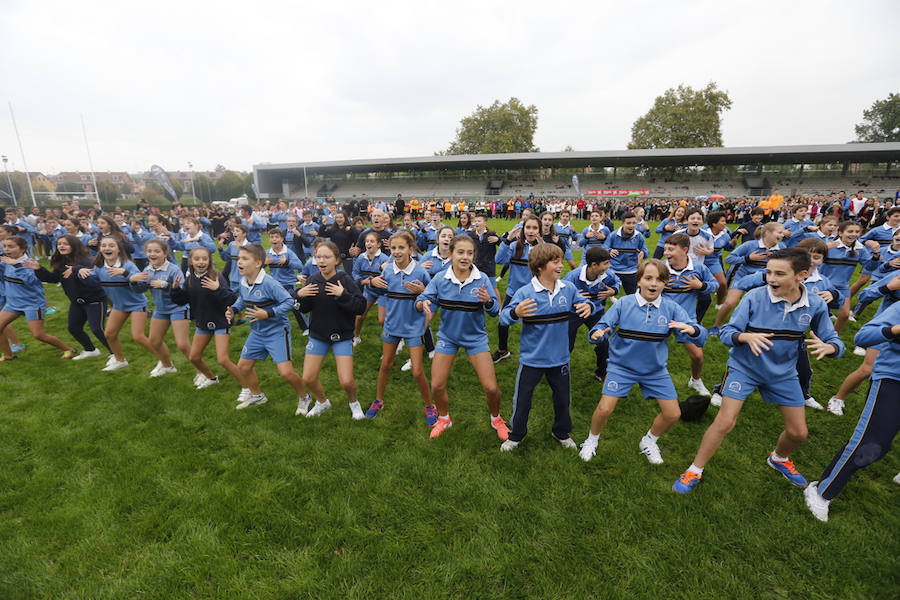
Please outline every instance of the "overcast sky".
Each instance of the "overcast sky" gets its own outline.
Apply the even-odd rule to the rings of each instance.
[[[704,2],[404,2],[121,2],[0,0],[0,153],[10,156],[10,168],[23,168],[6,101],[12,102],[30,170],[48,172],[89,169],[79,116],[84,115],[95,170],[145,171],[155,162],[168,170],[211,169],[217,164],[244,171],[261,162],[287,162],[428,155],[449,145],[461,118],[481,106],[513,96],[540,109],[535,143],[543,151],[625,149],[632,125],[664,90],[682,83],[700,88],[712,80],[729,93],[734,105],[722,120],[725,146],[843,143],[854,138],[853,126],[872,102],[900,89],[900,4],[897,0]]]

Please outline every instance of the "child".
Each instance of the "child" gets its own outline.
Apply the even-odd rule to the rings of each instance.
[[[839,494],[857,470],[868,466],[884,457],[891,448],[892,442],[900,429],[900,414],[897,410],[897,400],[900,396],[900,305],[895,304],[858,330],[854,341],[857,346],[872,348],[877,347],[881,348],[872,369],[870,390],[859,420],[849,442],[840,449],[817,481],[812,482],[805,491],[805,500],[808,507],[819,520],[827,522],[830,501]],[[900,482],[900,476],[894,480]]]
[[[12,326],[8,325],[6,328],[0,331],[0,335],[6,340],[10,347],[11,353],[21,352],[26,348],[21,342]],[[6,304],[5,281],[5,275],[6,265],[0,260],[0,308]],[[3,240],[14,235],[11,226],[8,230],[6,225],[0,227],[0,240]],[[0,362],[7,360],[6,355],[0,355]],[[0,250],[2,250],[2,243],[0,243]]]
[[[438,305],[442,312],[435,355],[432,364],[432,397],[439,413],[439,417],[430,434],[430,438],[436,438],[453,425],[449,413],[449,400],[446,387],[451,367],[459,348],[464,348],[484,390],[491,417],[491,425],[504,442],[508,436],[508,428],[499,413],[501,397],[489,351],[484,312],[496,316],[500,309],[498,300],[489,287],[487,279],[474,265],[475,253],[474,240],[468,236],[455,236],[450,243],[451,266],[429,282],[424,292],[417,298],[416,309],[429,315],[432,305]],[[529,222],[536,236],[539,225],[537,219]]]
[[[216,244],[209,235],[202,230],[199,219],[192,216],[186,216],[181,219],[182,232],[178,236],[170,238],[170,244],[173,250],[183,251],[180,267],[182,272],[188,271],[188,255],[191,250],[198,246],[202,246],[208,249],[211,253],[216,251]]]
[[[114,371],[126,367],[128,363],[124,356],[122,346],[118,336],[125,321],[131,317],[131,328],[132,338],[155,356],[155,353],[145,332],[147,317],[148,303],[145,295],[133,290],[129,285],[129,278],[139,272],[136,266],[129,259],[129,254],[122,240],[117,237],[109,236],[100,240],[93,268],[81,268],[77,275],[82,279],[100,282],[112,306],[104,333],[112,353],[103,371]]]
[[[600,434],[620,399],[628,396],[633,386],[639,385],[644,396],[656,397],[660,410],[651,427],[639,443],[640,450],[652,465],[663,463],[657,441],[681,416],[675,388],[667,369],[668,350],[667,339],[672,330],[688,336],[700,347],[705,343],[707,332],[691,315],[675,302],[661,295],[669,281],[669,273],[666,264],[657,259],[649,259],[640,264],[637,279],[637,293],[621,297],[590,331],[589,338],[594,344],[616,329],[610,340],[609,370],[603,387],[603,394],[592,416],[590,434],[581,447],[580,457],[589,462],[596,452]]]
[[[569,352],[565,335],[570,317],[574,315],[582,319],[588,318],[594,310],[594,306],[583,297],[575,286],[560,279],[564,254],[556,244],[541,243],[534,247],[529,255],[529,266],[533,276],[530,284],[520,288],[502,311],[499,319],[506,324],[521,319],[523,323],[520,341],[520,367],[517,375],[511,420],[512,430],[501,446],[501,451],[509,451],[517,447],[527,433],[527,425],[535,386],[545,377],[551,389],[555,416],[551,434],[566,448],[575,448],[576,444],[570,437],[572,423],[569,408],[571,400],[569,374]]]
[[[689,235],[677,233],[670,236],[666,241],[664,250],[669,276],[664,293],[664,297],[672,300],[681,306],[688,314],[694,316],[699,323],[702,317],[698,314],[698,300],[716,291],[718,283],[710,271],[703,262],[696,262],[689,256],[690,240]],[[688,386],[702,396],[712,396],[701,379],[704,360],[702,347],[696,344],[686,336],[677,333],[676,339],[683,344],[690,358],[691,372]]]
[[[47,304],[42,284],[34,272],[38,265],[27,256],[28,242],[20,236],[14,235],[3,239],[3,250],[6,255],[0,256],[0,260],[4,265],[5,295],[5,303],[0,312],[0,332],[4,332],[11,323],[20,316],[25,316],[28,323],[28,328],[36,340],[63,350],[62,359],[70,359],[76,356],[75,350],[57,338],[44,331],[44,310]],[[5,335],[0,335],[0,352],[2,352],[2,362],[15,358]]]
[[[859,238],[860,242],[867,243],[871,240],[878,242],[883,257],[886,250],[890,247],[893,237],[900,232],[900,207],[894,206],[886,212],[886,222],[881,226],[872,228]],[[863,267],[861,275],[857,279],[850,288],[850,294],[851,298],[857,294],[859,290],[867,284],[875,271],[869,265]]]
[[[574,269],[575,265],[571,248],[567,239],[563,239],[558,233],[554,221],[554,215],[550,212],[545,212],[540,216],[541,224],[541,238],[546,243],[551,243],[558,246],[564,254],[564,258],[569,265],[570,269]]]
[[[568,250],[566,253],[566,259],[570,266],[570,270],[574,270],[576,266],[574,262],[571,249],[572,243],[578,241],[578,233],[572,226],[570,222],[571,214],[569,210],[562,210],[559,214],[559,221],[554,224],[554,228],[561,242],[565,245]]]
[[[232,226],[231,231],[234,239],[230,242],[224,248],[220,246],[218,251],[220,258],[229,263],[230,263],[228,278],[231,290],[240,295],[241,277],[237,264],[237,260],[240,248],[248,245],[251,243],[248,239],[249,228],[245,225],[241,224]]]
[[[812,328],[814,332],[805,342],[809,350],[819,359],[829,355],[839,357],[845,348],[828,317],[828,309],[823,299],[807,290],[802,281],[808,276],[811,266],[809,254],[801,248],[778,250],[767,258],[767,287],[750,290],[742,299],[730,321],[721,331],[720,340],[731,348],[724,380],[722,405],[714,421],[706,431],[694,461],[673,485],[674,492],[688,494],[701,478],[705,466],[719,448],[726,435],[732,430],[745,400],[757,388],[764,401],[778,404],[785,425],[774,450],[767,459],[767,464],[797,486],[806,486],[806,481],[790,460],[790,454],[806,439],[805,402],[796,370],[798,341],[802,340],[807,329]]]
[[[380,275],[372,280],[372,286],[386,290],[386,315],[382,336],[383,344],[381,365],[378,376],[376,398],[365,414],[367,418],[375,418],[383,408],[383,397],[400,341],[405,340],[409,348],[411,370],[425,404],[426,423],[432,427],[437,420],[437,409],[432,405],[430,386],[424,373],[423,360],[422,333],[426,326],[425,316],[415,310],[415,300],[425,289],[431,278],[422,266],[411,259],[416,247],[415,237],[409,231],[401,230],[391,236],[390,240],[392,261],[387,264]]]
[[[450,243],[454,236],[463,234],[455,234],[452,228],[448,226],[443,226],[438,230],[437,237],[437,244],[422,257],[421,265],[428,273],[432,278],[445,269],[450,263]]]
[[[579,328],[585,324],[589,331],[604,314],[606,300],[619,292],[621,285],[619,278],[609,270],[610,259],[608,250],[601,246],[593,246],[585,252],[585,265],[566,274],[563,280],[574,285],[582,295],[593,304],[592,314],[586,318],[582,318],[577,315],[570,315],[568,331],[569,353],[572,353]],[[600,383],[606,378],[609,345],[608,340],[604,339],[594,345],[596,362],[594,376]]]
[[[476,266],[482,274],[488,277],[491,286],[495,291],[495,295],[499,296],[499,291],[496,282],[496,264],[495,260],[497,248],[501,242],[500,236],[495,232],[487,228],[487,217],[483,214],[476,214],[474,218],[474,229],[468,233],[476,242]]]
[[[807,214],[808,210],[806,204],[798,204],[793,207],[792,211],[792,218],[784,222],[784,229],[785,247],[795,247],[801,240],[806,238],[808,233],[815,232],[818,228],[813,222],[807,218]]]
[[[194,381],[196,389],[203,389],[219,383],[219,379],[203,359],[203,351],[214,336],[217,362],[240,383],[242,380],[238,368],[231,360],[228,353],[230,334],[226,312],[227,308],[238,299],[238,295],[229,288],[223,276],[214,269],[212,252],[206,246],[198,245],[188,252],[188,270],[181,286],[174,287],[171,291],[171,298],[174,303],[180,305],[188,305],[196,327],[189,354],[189,360],[199,374]],[[250,390],[242,385],[242,392],[238,399],[239,404],[248,398]]]
[[[303,264],[298,257],[285,243],[285,235],[279,228],[274,228],[269,231],[270,248],[266,254],[266,264],[269,268],[270,275],[284,287],[293,298],[295,294],[295,286],[297,282],[297,272],[303,269]],[[308,327],[302,312],[294,308],[293,313],[301,332],[307,333]]]
[[[670,212],[669,216],[662,220],[656,229],[656,233],[660,234],[653,256],[653,258],[659,259],[663,258],[665,240],[677,230],[683,229],[686,225],[685,221],[686,209],[683,205],[676,205]]]
[[[718,310],[724,302],[727,292],[727,284],[724,271],[723,257],[722,253],[725,248],[731,249],[732,239],[731,234],[726,225],[727,220],[725,212],[716,211],[708,214],[704,228],[711,238],[712,252],[703,257],[703,262],[717,282],[716,295],[716,309]],[[711,302],[710,294],[703,293],[698,299],[697,318],[700,322],[705,315]]]
[[[540,241],[540,222],[538,218],[533,216],[528,216],[524,220],[515,239],[510,242],[502,242],[496,257],[497,264],[510,264],[510,273],[503,305],[507,304],[518,289],[530,281],[531,276],[528,264],[528,258],[531,248]],[[508,349],[509,326],[498,323],[498,349],[492,356],[493,363],[497,363],[510,356]]]
[[[858,263],[864,268],[875,269],[879,266],[881,249],[877,241],[870,240],[863,244],[858,241],[861,230],[860,226],[852,221],[843,221],[838,226],[838,243],[836,247],[830,248],[822,266],[820,270],[823,275],[829,278],[844,299],[838,311],[834,328],[839,333],[844,329],[850,316],[850,293],[849,284]]]
[[[383,265],[390,261],[390,257],[386,254],[381,252],[381,240],[377,232],[371,231],[365,234],[364,240],[366,251],[355,259],[352,276],[361,289],[366,301],[365,309],[356,319],[352,343],[354,347],[361,343],[361,331],[366,317],[372,306],[378,304],[378,318],[379,324],[383,325],[385,317],[384,292],[371,286],[371,280],[381,274]]]
[[[590,214],[590,225],[584,229],[580,236],[578,243],[584,250],[581,260],[580,265],[585,265],[585,253],[591,246],[598,245],[603,245],[610,232],[608,228],[603,225],[603,216],[600,210],[593,210]]]
[[[366,307],[366,300],[352,276],[336,269],[340,263],[340,251],[333,242],[323,241],[317,247],[315,256],[319,271],[308,278],[306,285],[297,291],[299,306],[301,311],[310,313],[309,336],[303,367],[303,382],[312,392],[316,399],[315,406],[310,410],[308,399],[298,405],[297,414],[305,414],[307,418],[318,416],[331,407],[318,377],[325,356],[331,348],[334,354],[339,381],[349,400],[352,418],[358,420],[366,417],[357,399],[357,390],[353,375],[353,327],[356,316],[362,314]]]
[[[271,357],[277,368],[279,374],[298,394],[298,407],[308,405],[309,399],[300,376],[294,371],[291,361],[291,348],[290,325],[287,315],[294,305],[294,301],[284,287],[264,272],[265,251],[259,244],[240,245],[236,262],[238,271],[241,276],[239,283],[240,290],[238,299],[226,310],[226,320],[231,323],[233,316],[246,308],[250,323],[251,331],[244,344],[237,367],[242,385],[249,388],[250,394],[240,394],[245,398],[234,407],[239,410],[267,402],[267,397],[262,393],[258,377],[253,369],[255,362]]]
[[[608,250],[611,260],[611,268],[622,283],[622,287],[627,295],[635,294],[637,275],[638,263],[650,255],[643,236],[635,233],[636,219],[634,213],[628,212],[623,214],[621,227],[608,235],[603,244]]]

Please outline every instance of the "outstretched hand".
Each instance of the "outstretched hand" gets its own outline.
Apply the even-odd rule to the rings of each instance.
[[[824,357],[835,353],[836,349],[832,344],[824,342],[811,331],[810,334],[810,338],[804,340],[806,344],[807,348],[816,359],[820,360]]]
[[[610,328],[608,327],[604,329],[592,331],[590,335],[591,339],[595,341],[598,341],[610,332]]]

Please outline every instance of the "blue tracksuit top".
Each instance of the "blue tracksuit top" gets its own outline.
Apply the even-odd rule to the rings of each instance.
[[[284,233],[287,229],[287,222],[288,213],[286,212],[278,211],[269,216],[269,222],[278,226],[279,229]]]
[[[822,275],[816,267],[802,283],[805,285],[808,291],[813,293],[821,291],[826,291],[831,292],[833,299],[827,306],[832,309],[838,309],[843,302],[844,297],[828,278]],[[732,288],[744,291],[767,285],[766,271],[759,271],[759,272],[743,277],[733,283]]]
[[[431,250],[433,248],[437,245],[437,236],[439,230],[434,228],[433,226],[429,224],[420,229],[417,238],[417,244],[420,250],[425,251]]]
[[[765,271],[767,260],[752,260],[748,258],[750,254],[757,252],[766,253],[770,254],[775,251],[784,248],[780,243],[772,247],[767,249],[764,243],[760,240],[754,240],[743,243],[726,257],[725,262],[732,265],[737,265],[737,271],[734,277],[735,280],[741,277],[752,274],[759,271]]]
[[[791,232],[790,237],[785,237],[783,243],[785,247],[795,247],[800,241],[806,237],[806,228],[814,225],[813,221],[806,219],[799,221],[794,218],[790,218],[783,223],[784,229]]]
[[[621,227],[606,237],[603,245],[610,250],[618,250],[618,255],[611,257],[610,266],[611,270],[618,274],[631,274],[637,271],[639,259],[639,253],[643,252],[643,257],[648,258],[649,252],[644,237],[636,232],[629,236],[624,235]]]
[[[689,314],[696,314],[696,302],[700,296],[715,292],[718,288],[718,283],[707,266],[701,262],[696,262],[689,257],[686,266],[681,270],[677,270],[666,260],[671,275],[664,291],[664,297],[671,299],[681,306]],[[696,290],[689,288],[686,283],[693,275],[703,283],[703,287]]]
[[[829,249],[820,270],[827,277],[840,289],[847,287],[858,263],[865,268],[877,269],[878,261],[873,259],[871,250],[857,240],[852,249],[847,247],[841,242],[838,247]]]
[[[297,256],[284,243],[282,246],[282,252],[279,253],[270,248],[266,253],[267,258],[271,258],[272,262],[268,265],[269,269],[269,274],[277,281],[284,286],[290,286],[292,289],[297,282],[296,276],[296,272],[303,268],[303,264]]]
[[[515,252],[519,243],[518,238],[509,243],[501,243],[496,256],[495,262],[498,264],[510,264],[509,277],[506,292],[506,296],[512,297],[519,288],[529,283],[532,276],[528,263],[528,259],[532,246],[525,242],[520,258],[515,258]]]
[[[870,304],[876,301],[880,298],[884,298],[875,315],[879,315],[893,304],[900,300],[900,290],[892,290],[886,287],[895,277],[900,276],[900,273],[894,272],[867,286],[859,292],[857,304],[853,312],[858,315]]]
[[[585,254],[589,248],[595,245],[604,245],[610,234],[610,229],[601,224],[598,229],[593,229],[591,225],[585,228],[580,235],[578,243],[584,250],[580,264],[585,264]],[[601,240],[597,238],[587,238],[586,236],[587,232],[602,233],[607,237]]]
[[[578,242],[579,236],[577,232],[570,223],[566,225],[556,222],[554,225],[554,229],[561,240],[562,240],[568,247],[571,241]]]
[[[658,241],[658,246],[663,247],[666,239],[678,230],[682,230],[686,225],[673,220],[668,217],[663,219],[655,231],[660,234]],[[674,224],[675,228],[670,231],[665,229],[666,225]]]
[[[897,272],[898,268],[891,265],[890,262],[900,257],[900,249],[894,251],[889,245],[881,249],[881,260],[878,268],[874,270],[873,275],[876,277],[881,277],[890,274]]]
[[[424,332],[426,318],[424,314],[416,310],[415,305],[418,295],[409,291],[406,287],[405,283],[418,281],[427,286],[432,279],[417,261],[411,260],[405,269],[400,270],[392,260],[385,266],[382,272],[382,276],[388,284],[385,319],[383,330],[386,334],[397,337],[407,338],[420,337]]]
[[[252,244],[257,244],[262,245],[262,236],[261,232],[266,229],[266,224],[256,220],[251,217],[251,219],[242,219],[241,223],[248,228],[247,240]]]
[[[432,262],[431,266],[427,269],[428,274],[432,278],[442,271],[450,265],[450,258],[449,253],[447,258],[443,258],[439,255],[437,246],[428,251],[422,258],[422,262],[430,261]]]
[[[314,222],[307,223],[304,221],[299,224],[298,228],[301,233],[301,235],[304,253],[311,254],[312,250],[312,245],[319,232],[320,226]]]
[[[690,247],[687,255],[697,263],[704,262],[706,257],[695,253],[694,249],[698,246],[704,246],[708,248],[714,248],[714,243],[713,236],[709,230],[701,227],[696,234],[690,234],[686,228],[677,230],[675,233],[682,233],[689,236],[690,242]]]
[[[93,272],[87,279],[92,279],[99,282],[110,301],[114,309],[126,312],[147,310],[148,305],[147,297],[142,293],[132,289],[129,278],[140,271],[132,261],[126,261],[123,265],[120,260],[111,266],[104,265],[93,268]],[[124,268],[126,272],[122,275],[112,276],[107,270],[112,267]]]
[[[202,246],[208,249],[211,255],[214,255],[216,251],[216,244],[209,235],[201,231],[194,238],[185,232],[170,237],[169,245],[175,250],[180,251],[189,252],[194,248],[198,246]]]
[[[719,337],[723,344],[731,347],[727,366],[747,374],[755,374],[765,381],[773,382],[796,376],[796,363],[798,355],[798,343],[804,340],[806,329],[812,329],[821,340],[836,347],[838,352],[829,356],[836,358],[843,354],[844,344],[834,329],[825,302],[818,296],[810,293],[803,287],[802,298],[792,305],[785,300],[773,296],[768,285],[750,291],[744,295],[727,324],[722,327]],[[758,357],[753,355],[749,345],[738,342],[738,335],[745,332],[775,333],[770,339],[774,345]]]
[[[0,293],[5,293],[7,308],[14,311],[23,311],[31,309],[44,309],[46,305],[46,299],[42,283],[38,278],[35,271],[24,266],[23,262],[28,259],[27,255],[20,258],[18,264],[12,265],[1,263],[4,267],[3,276],[5,291]]]
[[[244,277],[240,277],[239,290],[240,296],[232,306],[234,313],[253,307],[265,309],[269,316],[268,318],[250,323],[251,330],[261,336],[282,338],[285,334],[285,329],[290,329],[290,323],[288,317],[294,306],[294,301],[290,295],[278,281],[266,274],[264,270],[260,270],[259,274],[253,281],[249,281]]]
[[[238,291],[237,287],[241,278],[237,263],[240,246],[236,241],[232,241],[224,248],[219,250],[219,255],[222,260],[230,260],[229,280],[230,286],[234,291]],[[247,238],[242,245],[248,245],[253,243]]]
[[[854,341],[857,346],[866,347],[877,347],[880,351],[873,365],[871,377],[873,381],[884,379],[900,380],[900,337],[892,335],[891,328],[900,322],[900,304],[895,303],[862,327],[855,336]]]
[[[139,228],[132,230],[130,238],[134,245],[134,250],[132,253],[132,258],[146,259],[146,254],[144,251],[144,245],[148,240],[157,239],[157,236],[152,232],[143,228]],[[213,247],[213,252],[216,250]]]
[[[379,250],[377,250],[374,256],[370,259],[365,252],[357,256],[353,263],[352,276],[355,281],[360,285],[360,288],[366,290],[375,295],[380,296],[385,295],[385,290],[369,285],[363,286],[361,282],[365,279],[377,277],[382,274],[382,266],[391,261],[389,256]]]
[[[670,321],[678,321],[692,325],[696,328],[696,335],[686,338],[698,346],[704,346],[708,334],[707,330],[696,322],[695,318],[674,301],[662,296],[652,303],[648,302],[637,292],[619,299],[588,333],[588,340],[593,344],[599,343],[589,337],[592,332],[609,328],[611,333],[605,334],[610,343],[609,365],[635,375],[655,375],[667,372],[668,348],[667,337],[675,331],[669,328]]]
[[[645,238],[649,239],[651,236],[651,231],[649,226],[646,221],[643,220],[639,222],[636,222],[635,229],[636,232],[639,233]]]
[[[574,305],[589,302],[572,283],[557,279],[553,292],[547,289],[534,276],[531,281],[517,291],[510,302],[502,310],[500,316],[500,324],[508,326],[520,320],[523,322],[520,340],[520,361],[522,365],[539,368],[557,367],[567,364],[570,359],[568,338],[569,316],[576,316]],[[527,299],[535,299],[537,312],[530,316],[521,318],[514,313],[516,306]]]
[[[880,226],[870,230],[860,237],[859,240],[863,242],[870,240],[876,241],[880,244],[882,253],[890,246],[894,235],[898,229],[892,229],[886,222]]]
[[[714,250],[712,254],[703,257],[704,264],[709,267],[715,264],[722,264],[723,258],[722,253],[723,249],[730,247],[732,236],[731,231],[726,227],[718,234],[714,234],[707,225],[703,225],[700,230],[707,234]]]
[[[0,310],[2,310],[2,306],[5,305],[5,279],[6,267],[5,263],[0,262]],[[2,251],[0,251],[0,255],[3,255]]]
[[[487,342],[487,332],[485,326],[485,311],[492,316],[499,314],[500,304],[486,276],[473,266],[469,275],[463,282],[457,279],[452,268],[446,269],[428,283],[425,291],[417,297],[417,302],[430,300],[432,312],[436,312],[439,306],[441,310],[441,319],[437,338],[443,338],[457,345],[469,347]],[[478,289],[483,286],[492,300],[486,304],[482,304],[477,297]]]
[[[180,277],[182,281],[186,278],[177,265],[166,260],[158,269],[149,264],[142,272],[149,273],[150,277],[147,282],[130,282],[131,290],[142,294],[149,289],[153,300],[155,311],[164,314],[168,314],[184,309],[181,305],[174,303],[171,298],[171,290],[175,280]],[[150,286],[150,282],[156,280],[165,281],[166,288],[157,288]]]
[[[621,287],[621,281],[611,269],[601,274],[593,281],[587,279],[587,265],[570,271],[563,277],[564,281],[573,284],[584,297],[593,304],[594,308],[592,315],[604,312],[606,300],[598,298],[598,294],[603,291],[608,287],[614,289],[617,294]]]

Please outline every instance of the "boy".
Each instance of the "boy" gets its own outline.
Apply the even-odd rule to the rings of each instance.
[[[474,218],[474,230],[467,232],[475,241],[476,246],[475,265],[478,270],[486,276],[490,282],[490,286],[495,290],[495,294],[499,297],[499,292],[496,282],[496,265],[495,258],[497,248],[501,242],[500,236],[495,232],[487,228],[487,217],[482,213],[477,213]]]
[[[246,237],[250,244],[262,245],[262,236],[261,232],[266,229],[265,223],[258,219],[254,218],[252,210],[249,206],[245,205],[240,208],[241,216],[241,222],[247,229]]]
[[[683,233],[674,233],[665,240],[664,253],[669,271],[669,278],[663,295],[678,304],[690,315],[697,317],[697,302],[702,295],[707,297],[718,289],[718,282],[703,262],[696,262],[689,256],[690,242],[689,236]],[[702,348],[686,337],[680,334],[675,338],[684,345],[690,358],[691,368],[691,376],[687,386],[704,396],[712,396],[701,380],[704,358]]]
[[[701,478],[705,466],[718,449],[727,434],[733,429],[744,401],[754,389],[759,389],[762,400],[779,405],[785,426],[774,450],[767,459],[767,464],[779,472],[795,485],[806,486],[806,481],[788,457],[806,438],[805,401],[796,370],[798,346],[808,328],[815,331],[805,343],[818,360],[825,356],[839,357],[845,348],[831,323],[825,301],[816,294],[808,292],[801,282],[809,275],[811,264],[809,254],[800,248],[778,250],[771,254],[766,265],[767,285],[750,291],[742,298],[730,321],[721,329],[720,340],[731,348],[726,373],[722,386],[723,394],[722,405],[712,425],[707,429],[693,463],[673,485],[673,491],[684,494],[689,493]]]
[[[265,263],[269,268],[270,275],[293,297],[297,280],[297,272],[304,268],[303,262],[285,245],[284,234],[280,228],[274,228],[269,231],[270,248],[266,253]],[[308,329],[306,321],[302,313],[292,306],[292,311],[301,330],[306,334]]]
[[[569,351],[565,340],[569,318],[573,313],[583,319],[590,316],[594,308],[578,291],[575,286],[560,279],[564,254],[556,244],[540,243],[529,252],[529,268],[533,275],[531,282],[518,290],[508,305],[503,308],[500,315],[500,323],[507,326],[520,319],[523,323],[520,341],[520,365],[517,377],[509,437],[501,446],[501,451],[509,451],[516,448],[527,433],[527,425],[534,389],[545,376],[551,389],[555,415],[552,435],[566,448],[575,448],[576,444],[570,437],[572,425],[570,411]]]
[[[807,205],[795,205],[792,210],[792,218],[784,222],[784,247],[794,247],[810,233],[815,231],[819,228],[813,222],[807,218]]]
[[[755,239],[755,233],[756,229],[761,223],[765,214],[764,208],[754,207],[750,212],[750,218],[739,226],[735,231],[732,240],[732,246],[736,246],[738,237],[740,235],[742,244]]]
[[[585,265],[585,254],[590,247],[603,244],[610,232],[602,223],[602,215],[600,210],[593,210],[590,214],[590,218],[591,224],[582,231],[578,244],[585,249],[581,259],[580,265]]]
[[[593,312],[586,320],[573,314],[569,320],[569,353],[573,351],[578,329],[585,324],[590,330],[603,315],[607,298],[614,297],[621,289],[621,282],[617,276],[609,270],[610,259],[608,250],[601,246],[593,246],[585,254],[585,265],[566,274],[564,280],[574,285],[582,295],[592,303],[594,308]],[[609,345],[605,339],[594,345],[596,359],[595,378],[602,383],[606,376]]]
[[[234,315],[246,309],[250,322],[251,331],[243,347],[238,365],[244,383],[249,389],[249,393],[241,393],[236,409],[240,410],[252,406],[265,403],[267,399],[261,390],[259,380],[253,369],[255,362],[270,357],[276,364],[279,375],[294,388],[301,403],[310,401],[301,378],[293,369],[291,361],[291,328],[287,316],[294,305],[291,295],[273,278],[265,273],[263,267],[266,257],[265,250],[259,245],[252,244],[240,247],[236,265],[241,276],[239,298],[225,313],[230,323]]]
[[[313,221],[313,214],[309,209],[303,211],[303,222],[299,224],[299,229],[301,236],[303,251],[304,254],[308,256],[312,254],[312,244],[319,233],[319,225]]]
[[[637,278],[636,274],[639,262],[650,254],[643,236],[636,233],[636,218],[633,213],[628,212],[623,215],[621,227],[607,236],[603,244],[609,251],[611,259],[611,268],[621,281],[625,294],[635,294]]]
[[[620,399],[628,396],[633,386],[639,384],[644,397],[656,397],[661,411],[646,434],[639,442],[640,449],[651,464],[659,464],[663,462],[657,441],[680,417],[680,410],[675,389],[666,366],[668,355],[667,339],[672,329],[687,335],[701,345],[705,343],[707,332],[680,305],[661,295],[669,280],[669,273],[665,263],[657,259],[649,259],[641,264],[638,270],[638,290],[635,294],[624,296],[598,321],[588,336],[592,343],[598,343],[616,328],[610,340],[610,357],[608,374],[604,383],[602,396],[592,416],[590,434],[582,445],[580,455],[584,461],[590,461],[596,452],[600,434]]]
[[[570,219],[571,215],[569,210],[562,210],[559,217],[559,221],[554,224],[554,229],[560,240],[567,248],[565,252],[567,261],[571,270],[575,270],[576,266],[572,257],[571,246],[572,242],[578,241],[578,233],[574,229],[570,223]]]

